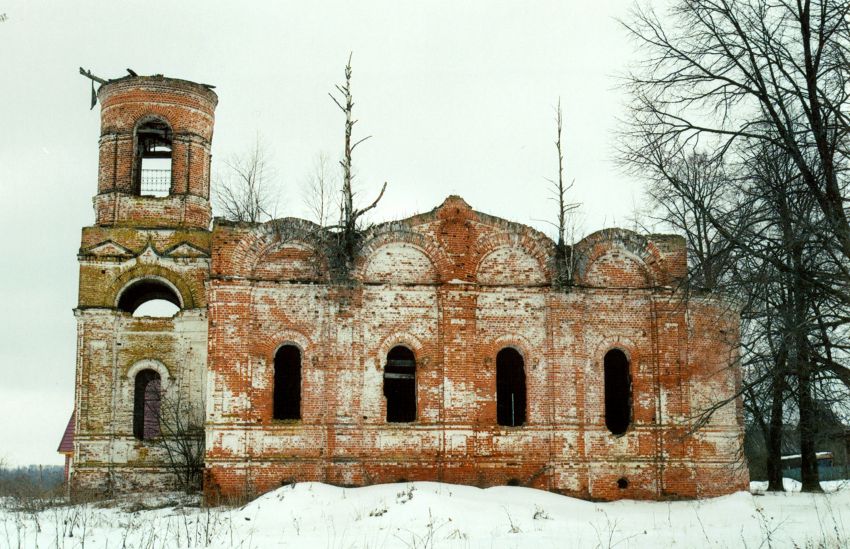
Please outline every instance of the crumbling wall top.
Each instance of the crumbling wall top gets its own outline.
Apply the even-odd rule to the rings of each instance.
[[[218,102],[218,96],[212,89],[211,85],[199,83],[181,79],[166,77],[162,75],[140,76],[128,76],[108,81],[98,89],[97,96],[102,105],[107,105],[114,96],[133,90],[141,89],[156,92],[163,92],[167,91],[188,93],[194,95],[214,108]]]

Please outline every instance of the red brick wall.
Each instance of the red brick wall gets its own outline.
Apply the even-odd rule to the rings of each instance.
[[[628,231],[610,230],[594,234],[576,247],[581,256],[574,287],[562,291],[551,286],[551,241],[532,229],[474,212],[459,198],[451,198],[434,212],[380,227],[369,234],[350,285],[325,284],[306,267],[299,274],[292,264],[309,264],[309,242],[282,241],[268,228],[218,224],[213,231],[213,261],[209,292],[209,408],[206,491],[212,497],[257,493],[291,481],[315,480],[352,485],[400,480],[439,480],[484,485],[512,482],[599,499],[685,497],[726,493],[746,487],[746,472],[737,467],[735,448],[741,441],[741,418],[730,404],[697,436],[686,436],[691,414],[706,403],[692,393],[694,385],[711,385],[714,396],[733,394],[735,379],[734,360],[735,313],[709,298],[685,298],[671,287],[685,272],[684,241],[664,236],[662,246]],[[408,346],[416,354],[417,420],[410,424],[387,424],[381,378],[388,350],[397,344]],[[604,427],[602,364],[605,353],[615,347],[629,355],[633,387],[633,424],[624,436],[614,437]],[[505,346],[515,347],[524,357],[528,400],[526,425],[519,427],[496,426],[495,356]],[[277,347],[293,343],[302,350],[302,420],[272,420],[273,360]],[[626,488],[617,487],[620,478],[629,480]]]

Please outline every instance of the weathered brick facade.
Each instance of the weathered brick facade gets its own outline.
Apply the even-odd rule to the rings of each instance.
[[[689,434],[694,415],[736,392],[737,317],[727,304],[709,295],[687,295],[677,287],[686,273],[685,244],[682,238],[610,229],[594,233],[574,246],[575,268],[569,285],[553,284],[553,241],[531,228],[474,211],[460,197],[450,197],[432,212],[371,228],[346,282],[329,281],[319,250],[313,248],[308,221],[287,219],[261,224],[238,224],[217,220],[209,231],[209,155],[216,96],[205,86],[161,77],[136,77],[110,82],[99,90],[103,116],[96,226],[84,228],[80,256],[75,456],[71,487],[76,493],[164,486],[172,479],[152,442],[134,437],[134,375],[146,368],[161,376],[163,394],[176,394],[206,409],[205,493],[211,498],[262,492],[287,482],[313,480],[349,485],[412,480],[436,480],[477,485],[514,483],[597,499],[714,496],[745,488],[748,478],[739,460],[742,432],[740,408],[734,402],[720,408],[704,428]],[[139,196],[134,130],[152,117],[167,122],[173,132],[171,188],[168,197]],[[388,422],[386,389],[388,353],[400,345],[411,351],[415,361],[414,421]],[[616,348],[627,358],[627,429],[616,436],[606,426],[606,405],[606,355]],[[300,396],[293,419],[275,419],[275,357],[282,346],[294,346],[300,359]],[[521,426],[500,425],[497,416],[497,365],[497,355],[506,347],[519,352],[523,389],[511,389],[511,413],[519,413]],[[135,318],[124,304],[141,280],[173,295],[181,310],[172,318]]]

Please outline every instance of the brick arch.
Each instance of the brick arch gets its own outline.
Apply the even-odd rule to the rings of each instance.
[[[534,405],[531,398],[532,377],[530,374],[535,364],[535,360],[543,356],[543,350],[537,351],[528,339],[518,334],[503,334],[493,338],[486,339],[481,348],[484,353],[485,358],[483,366],[487,371],[485,375],[490,379],[488,385],[492,393],[492,416],[488,416],[494,425],[499,422],[498,401],[498,354],[504,349],[509,348],[515,350],[520,356],[522,360],[522,368],[525,379],[525,395],[524,420],[521,425],[527,425],[535,420],[532,411]]]
[[[406,331],[398,331],[390,334],[383,338],[375,350],[375,365],[378,370],[382,371],[386,365],[386,359],[387,355],[391,349],[397,346],[404,346],[410,349],[413,353],[416,360],[417,369],[427,364],[427,358],[424,353],[425,346],[420,339]]]
[[[472,252],[476,258],[475,268],[476,278],[483,264],[490,255],[502,249],[519,249],[535,260],[545,282],[551,282],[551,273],[549,268],[550,258],[552,254],[552,244],[545,237],[541,238],[526,231],[520,232],[499,231],[494,233],[484,233],[476,241]]]
[[[538,353],[528,339],[521,335],[517,334],[504,334],[496,337],[485,339],[481,347],[487,360],[491,361],[493,369],[495,366],[496,355],[499,351],[507,347],[515,349],[522,357],[525,368],[529,368],[533,364],[533,360],[544,354],[542,348]]]
[[[645,286],[654,287],[659,285],[664,278],[663,274],[664,270],[663,258],[657,246],[650,240],[632,231],[624,229],[604,229],[587,236],[575,245],[576,263],[574,282],[579,285],[587,285],[589,272],[596,262],[608,254],[617,251],[626,253],[626,259],[634,263],[642,274],[645,280]]]
[[[205,307],[206,305],[203,289],[194,289],[191,283],[187,281],[179,274],[159,264],[137,264],[119,275],[112,283],[103,296],[102,307],[116,308],[121,292],[133,282],[147,278],[160,278],[169,283],[179,294],[182,304],[182,309],[191,309]]]
[[[143,370],[148,369],[155,371],[160,375],[161,383],[161,388],[163,391],[168,387],[172,377],[166,365],[160,361],[155,359],[146,358],[137,361],[130,365],[126,372],[124,377],[128,380],[133,380],[137,374]]]
[[[314,245],[303,240],[265,240],[262,247],[250,269],[249,276],[256,279],[291,280],[296,279],[301,280],[318,278],[325,269],[325,262],[323,258],[316,257],[317,251]],[[322,262],[317,269],[315,264],[316,260]],[[283,254],[283,257],[274,257],[275,254]]]
[[[321,230],[319,226],[309,221],[292,218],[272,220],[253,227],[241,237],[233,249],[231,257],[233,257],[232,274],[243,276],[252,276],[262,258],[276,247],[284,242],[280,239],[280,232],[291,233],[292,238],[287,242],[296,242],[309,248],[316,249],[310,241],[309,234],[314,231]]]
[[[596,383],[600,388],[599,400],[602,412],[602,424],[605,425],[605,395],[604,360],[607,353],[613,350],[618,350],[624,353],[628,362],[628,371],[631,383],[630,420],[628,427],[623,434],[613,436],[623,436],[633,432],[637,421],[639,400],[635,388],[635,379],[639,366],[640,354],[638,345],[628,337],[616,336],[607,338],[596,346],[591,358],[590,371],[597,376],[595,381],[590,381],[586,371],[585,380],[585,398],[588,399],[588,383]]]
[[[254,354],[268,361],[269,364],[273,363],[275,355],[280,348],[285,345],[293,345],[300,349],[303,368],[308,356],[312,358],[314,344],[311,339],[298,329],[286,328],[270,334],[255,333],[253,337],[253,344]]]
[[[602,339],[604,340],[596,346],[591,356],[592,361],[591,366],[593,368],[601,367],[604,361],[604,357],[609,350],[617,349],[623,352],[629,361],[630,368],[633,372],[635,365],[640,357],[639,347],[634,341],[627,337],[621,336],[613,336]]]
[[[232,263],[231,274],[238,276],[249,276],[259,258],[260,251],[266,246],[264,235],[254,230],[252,230],[242,235],[231,253]]]
[[[419,250],[427,257],[434,269],[436,278],[435,282],[446,280],[447,274],[452,272],[454,266],[446,253],[437,243],[435,239],[428,238],[420,233],[411,230],[392,228],[387,230],[379,231],[368,239],[362,246],[354,268],[353,274],[356,279],[363,280],[368,266],[375,254],[382,247],[397,243],[407,244]]]
[[[134,138],[139,127],[144,124],[153,121],[160,121],[166,123],[171,130],[173,135],[175,131],[175,127],[171,120],[164,114],[160,112],[147,111],[144,113],[136,117],[131,130]]]
[[[295,218],[283,218],[269,221],[257,227],[254,231],[260,237],[255,243],[259,245],[255,248],[256,254],[249,273],[254,274],[263,258],[274,252],[283,248],[290,244],[308,249],[316,253],[321,251],[316,249],[313,235],[316,231],[323,230],[319,226],[309,221]]]
[[[322,367],[318,362],[320,349],[316,348],[312,340],[300,330],[285,328],[271,333],[255,333],[252,338],[249,360],[254,363],[261,362],[265,373],[258,385],[255,381],[252,402],[255,413],[265,422],[273,420],[274,410],[274,398],[275,358],[278,351],[286,345],[291,345],[297,348],[300,353],[301,387],[300,399],[301,407],[301,419],[304,420],[304,406],[309,394],[311,381],[306,373],[313,367]]]

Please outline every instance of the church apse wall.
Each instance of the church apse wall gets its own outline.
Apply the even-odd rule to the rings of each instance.
[[[436,480],[477,485],[518,484],[600,499],[712,495],[746,487],[733,450],[740,442],[740,415],[731,404],[696,436],[686,434],[692,417],[710,394],[730,394],[735,388],[734,351],[735,315],[711,297],[689,297],[676,289],[686,271],[684,240],[662,235],[655,241],[618,228],[595,233],[576,246],[575,284],[567,288],[552,287],[553,242],[533,229],[473,211],[461,198],[451,196],[435,211],[371,229],[349,283],[329,283],[317,268],[310,242],[280,236],[294,233],[273,224],[247,226],[218,221],[213,230],[214,255],[210,279],[210,415],[207,430],[207,491],[226,496],[247,488],[259,492],[293,481],[316,480],[349,486],[405,480]],[[281,399],[293,406],[290,416],[275,415]],[[289,392],[286,368],[299,388]]]

